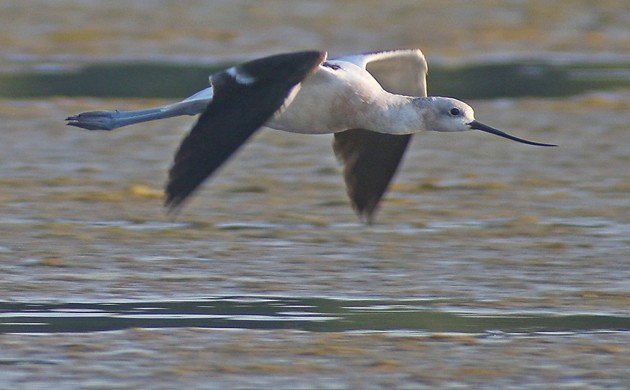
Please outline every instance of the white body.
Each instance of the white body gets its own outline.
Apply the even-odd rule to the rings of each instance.
[[[332,64],[339,64],[339,69],[333,69],[326,66],[320,66],[318,71],[302,82],[298,92],[286,109],[266,123],[267,127],[294,133],[317,134],[333,133],[354,128],[367,128],[374,131],[403,134],[421,130],[416,128],[412,130],[409,126],[404,126],[405,123],[419,123],[419,114],[417,110],[404,109],[411,104],[412,97],[396,95],[385,91],[377,81],[365,70],[349,62],[328,61]],[[400,118],[395,122],[403,126],[392,128],[392,117]],[[399,120],[409,115],[409,121]]]

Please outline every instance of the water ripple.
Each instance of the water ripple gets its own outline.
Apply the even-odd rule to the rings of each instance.
[[[43,304],[0,302],[0,333],[98,332],[132,328],[181,328],[185,327],[251,329],[292,329],[316,332],[419,332],[430,334],[509,335],[537,334],[558,335],[607,331],[626,332],[630,330],[630,317],[596,313],[496,312],[454,311],[435,310],[427,300],[336,299],[332,298],[245,297],[237,296],[188,301],[123,302]]]

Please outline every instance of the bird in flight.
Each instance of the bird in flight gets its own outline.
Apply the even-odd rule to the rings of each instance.
[[[223,164],[261,127],[306,134],[334,134],[333,151],[344,167],[343,174],[351,204],[363,222],[372,223],[380,202],[398,167],[413,134],[422,131],[454,132],[478,130],[530,145],[557,146],[521,139],[476,121],[473,109],[464,102],[449,97],[427,97],[427,62],[419,49],[402,49],[352,55],[329,60],[325,51],[305,51],[274,55],[242,63],[210,76],[210,86],[179,102],[156,108],[132,111],[91,111],[68,117],[66,124],[90,130],[111,130],[131,124],[182,115],[200,115],[196,123],[181,143],[175,155],[166,186],[165,205],[171,213],[178,211],[194,191]]]

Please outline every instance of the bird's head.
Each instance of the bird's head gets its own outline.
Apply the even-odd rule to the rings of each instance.
[[[500,136],[515,141],[522,143],[539,146],[558,146],[556,145],[539,143],[522,139],[486,125],[475,120],[474,111],[469,105],[461,101],[452,98],[440,97],[432,97],[428,103],[425,102],[425,115],[424,120],[428,130],[444,132],[456,132],[474,130],[478,130]]]

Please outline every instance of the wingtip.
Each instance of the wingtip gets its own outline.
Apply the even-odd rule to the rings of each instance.
[[[178,199],[171,197],[167,196],[164,201],[163,205],[166,214],[171,220],[175,220],[180,213],[183,206],[183,199]]]
[[[367,226],[373,226],[375,221],[374,218],[375,217],[371,214],[359,214],[359,219],[361,223]]]
[[[163,205],[168,211],[170,213],[177,210],[181,208],[186,197],[180,194],[173,193],[175,192],[171,190],[170,182],[166,187],[164,196]]]
[[[175,221],[179,215],[180,213],[180,208],[178,207],[174,208],[174,207],[165,206],[165,214],[168,219],[172,221]]]
[[[360,208],[355,204],[353,204],[353,207],[361,223],[362,223],[368,226],[372,226],[374,224],[377,210],[376,208]]]

